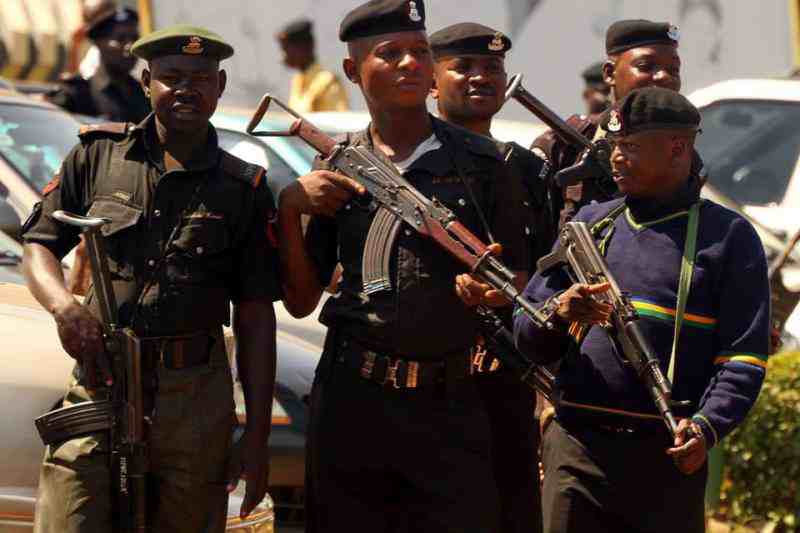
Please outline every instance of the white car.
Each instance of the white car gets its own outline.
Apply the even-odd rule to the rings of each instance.
[[[785,248],[787,240],[800,230],[800,128],[796,127],[800,120],[800,81],[772,79],[726,80],[693,92],[689,97],[702,115],[702,132],[697,141],[697,148],[703,159],[709,174],[708,183],[729,200],[753,221],[770,255],[775,256],[775,249]],[[800,249],[795,248],[782,272],[784,285],[792,292],[800,292]],[[800,311],[798,307],[786,322],[786,331],[796,338],[800,338]]]

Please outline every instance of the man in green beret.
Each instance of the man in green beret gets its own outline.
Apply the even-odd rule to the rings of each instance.
[[[218,63],[233,54],[233,48],[207,29],[174,25],[144,37],[135,43],[132,52],[149,63],[141,78],[154,112],[138,124],[111,123],[86,127],[24,227],[26,277],[31,292],[54,317],[64,350],[77,361],[63,405],[108,398],[114,380],[104,351],[96,301],[91,291],[83,304],[66,291],[59,261],[78,241],[77,229],[54,220],[50,214],[57,210],[111,219],[104,231],[121,326],[132,328],[141,339],[149,469],[148,532],[221,532],[225,529],[227,497],[240,476],[248,481],[241,516],[249,514],[265,495],[268,473],[267,440],[269,436],[275,365],[275,319],[272,302],[280,296],[276,252],[266,234],[274,210],[262,170],[221,150],[210,119],[225,88],[226,75]],[[109,459],[111,444],[106,431],[48,443],[40,475],[35,531],[57,533],[109,532],[119,530]],[[234,424],[232,380],[222,329],[230,320],[232,303],[238,373],[244,389],[248,416],[244,435],[233,450],[230,442]]]
[[[536,395],[513,374],[500,367],[494,372],[485,372],[475,378],[488,411],[492,435],[491,453],[501,506],[502,532],[536,533],[542,528],[538,467],[539,426],[535,423]],[[434,87],[432,91],[441,118],[476,133],[490,137],[492,120],[504,105],[507,76],[505,64],[506,55],[513,45],[510,38],[498,31],[480,24],[467,22],[449,26],[432,34],[429,40],[434,57]],[[528,150],[514,143],[508,143],[504,158],[515,181],[524,184],[529,193],[529,201],[523,206],[528,215],[525,226],[531,241],[529,276],[535,270],[535,262],[549,251],[555,238],[551,215],[547,207],[545,183],[542,177],[547,175],[545,162]],[[493,360],[490,353],[486,360]]]

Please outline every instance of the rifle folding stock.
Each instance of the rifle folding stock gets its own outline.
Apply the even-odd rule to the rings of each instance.
[[[585,284],[609,283],[610,287],[606,292],[594,295],[597,300],[612,305],[611,321],[603,326],[612,338],[620,345],[623,358],[630,364],[648,391],[658,411],[673,438],[677,429],[677,423],[672,410],[671,390],[672,386],[669,380],[661,371],[656,353],[642,331],[638,322],[639,315],[626,294],[622,292],[610,271],[603,256],[599,251],[587,224],[583,222],[567,222],[559,235],[559,245],[554,252],[540,259],[537,265],[539,273],[561,266],[567,266],[573,281]]]
[[[276,136],[296,135],[318,151],[325,161],[338,171],[363,185],[380,207],[368,232],[363,258],[363,290],[368,294],[390,289],[389,258],[400,227],[403,221],[417,232],[431,239],[465,265],[468,269],[522,308],[531,319],[540,324],[547,324],[543,314],[521,295],[514,285],[514,274],[499,260],[490,254],[486,245],[458,221],[453,212],[436,199],[428,199],[418,191],[392,165],[388,164],[364,147],[340,145],[278,100],[267,94],[262,99],[247,129],[248,133],[258,136]],[[286,132],[255,131],[272,101],[297,119]]]
[[[610,165],[611,148],[609,143],[604,139],[599,139],[592,142],[556,114],[522,85],[523,74],[516,74],[510,80],[505,94],[506,101],[513,98],[553,130],[563,141],[583,154],[576,164],[561,170],[557,172],[555,178],[559,185],[563,188],[585,180],[592,179],[596,181],[603,192],[611,197],[616,188],[613,181]]]

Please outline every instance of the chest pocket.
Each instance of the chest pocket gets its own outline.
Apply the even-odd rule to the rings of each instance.
[[[111,222],[102,227],[101,232],[106,239],[109,267],[113,275],[129,280],[133,278],[136,250],[140,248],[136,244],[137,235],[135,229],[141,219],[143,211],[140,207],[131,206],[109,198],[101,197],[95,200],[86,214],[91,217],[100,217],[109,219]]]
[[[470,190],[467,190],[467,185],[457,176],[444,182],[437,186],[433,194],[425,194],[430,198],[435,198],[452,211],[460,222],[476,235],[485,239],[485,231],[478,210],[482,208],[484,216],[489,217],[484,196],[484,182],[473,174],[468,175]]]
[[[169,269],[171,275],[176,277],[175,281],[206,284],[216,277],[224,278],[231,272],[233,261],[231,253],[232,245],[232,238],[224,218],[204,214],[202,215],[190,215],[184,218],[182,227],[173,244],[176,253],[170,255],[173,268]]]

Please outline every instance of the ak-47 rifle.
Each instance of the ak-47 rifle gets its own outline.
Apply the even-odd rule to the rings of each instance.
[[[613,180],[610,164],[611,147],[607,140],[603,139],[591,141],[562,119],[531,93],[522,86],[523,74],[516,74],[509,81],[505,96],[506,100],[514,99],[548,126],[566,143],[583,154],[577,163],[556,173],[555,179],[562,189],[580,182],[592,181],[601,193],[609,199],[613,198],[617,190]]]
[[[54,410],[36,419],[35,423],[42,439],[46,445],[106,430],[110,433],[112,486],[115,492],[114,507],[115,531],[127,533],[147,533],[146,506],[146,478],[148,466],[144,424],[144,418],[140,340],[130,328],[122,328],[119,324],[116,299],[111,281],[102,228],[110,219],[80,216],[56,210],[52,216],[60,222],[81,228],[90,260],[94,294],[98,304],[103,331],[106,354],[110,361],[113,380],[110,400],[89,401]]]
[[[608,304],[612,307],[610,321],[603,326],[612,338],[616,340],[622,350],[622,356],[632,367],[648,391],[660,415],[674,439],[677,429],[677,422],[672,411],[672,405],[685,406],[688,402],[673,402],[671,396],[672,386],[669,380],[661,370],[654,350],[639,326],[639,315],[626,294],[621,291],[606,262],[599,250],[586,223],[582,222],[569,222],[564,225],[559,236],[559,245],[555,251],[539,260],[537,266],[540,273],[545,272],[557,267],[566,266],[569,274],[574,282],[586,284],[609,283],[610,289],[593,297],[599,301]],[[695,435],[690,429],[687,440]]]
[[[256,111],[247,128],[248,133],[255,136],[298,136],[317,151],[331,167],[361,184],[380,206],[368,232],[363,254],[363,292],[370,294],[391,288],[389,269],[390,256],[401,225],[405,222],[418,233],[434,241],[494,289],[502,293],[536,323],[546,327],[553,327],[541,312],[514,287],[514,273],[492,254],[485,244],[458,221],[454,213],[436,199],[427,199],[393,167],[387,164],[365,147],[340,144],[280,101],[266,94],[261,100]],[[533,387],[549,382],[542,392],[548,396],[552,387],[552,376],[540,367],[534,365],[515,349],[511,335],[494,312],[485,307],[480,317],[492,353],[509,366],[520,370],[526,383]],[[254,131],[273,101],[296,119],[288,131]]]

